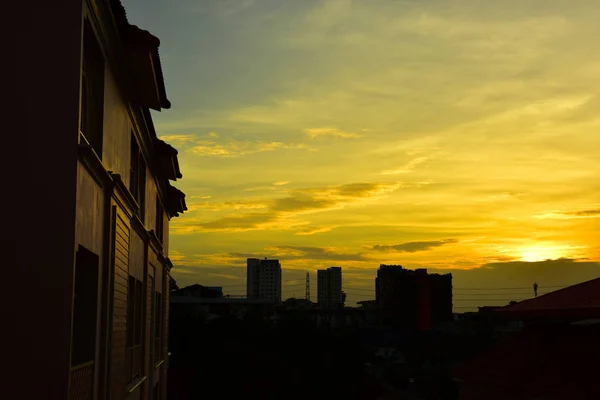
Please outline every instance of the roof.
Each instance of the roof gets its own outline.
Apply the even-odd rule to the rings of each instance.
[[[120,0],[110,0],[110,6],[119,34],[124,42],[131,40],[134,42],[140,42],[149,45],[151,49],[152,62],[155,69],[161,105],[162,108],[169,109],[172,105],[167,98],[163,72],[158,49],[160,45],[160,40],[149,32],[129,23],[127,17],[125,9]]]
[[[176,291],[172,293],[172,296],[184,296],[189,295],[193,297],[202,298],[213,298],[222,296],[222,287],[208,287],[203,285],[197,284],[193,284],[185,287],[180,288]]]
[[[155,138],[155,146],[157,153],[166,155],[168,157],[172,160],[172,167],[168,168],[173,171],[169,173],[168,179],[174,180],[182,178],[182,174],[181,173],[177,155],[179,151],[161,139]]]
[[[600,277],[592,280],[581,283],[561,289],[530,299],[519,302],[515,304],[503,307],[496,311],[512,315],[529,316],[546,316],[557,317],[566,316],[589,317],[600,316]]]
[[[600,330],[600,324],[589,326],[553,325],[547,326],[539,326],[524,331],[503,344],[456,368],[454,372],[454,377],[465,383],[487,389],[491,393],[508,393],[516,399],[524,395],[535,396],[546,399],[585,398],[600,398],[600,383],[597,378],[597,371],[589,366],[595,364],[600,357],[600,346],[597,340]]]
[[[188,210],[185,200],[185,194],[181,191],[173,186],[167,183],[167,187],[168,203],[165,208],[168,212],[170,216],[177,216],[182,213]]]

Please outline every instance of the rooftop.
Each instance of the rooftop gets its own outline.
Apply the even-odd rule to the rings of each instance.
[[[561,289],[530,299],[519,302],[515,304],[499,308],[498,312],[505,313],[509,315],[528,316],[544,316],[559,317],[563,316],[584,317],[600,317],[600,277],[592,280],[584,282]]]

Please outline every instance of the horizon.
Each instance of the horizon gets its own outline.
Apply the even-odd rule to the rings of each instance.
[[[501,5],[474,1],[442,2],[330,0],[310,1],[277,0],[183,1],[173,4],[152,0],[123,0],[130,22],[158,36],[166,86],[172,109],[151,114],[159,137],[177,148],[183,178],[179,186],[187,195],[188,212],[172,220],[169,241],[172,274],[180,286],[197,283],[208,286],[245,287],[246,257],[280,259],[284,275],[283,298],[304,292],[304,273],[340,265],[349,305],[367,299],[379,264],[399,264],[408,269],[426,268],[430,273],[452,273],[455,288],[531,288],[535,281],[543,289],[570,285],[600,276],[600,154],[600,59],[594,38],[600,35],[598,2],[533,1],[526,4],[510,0]],[[485,298],[466,298],[454,307],[485,306]],[[499,298],[510,300],[518,292],[507,289]],[[311,292],[316,298],[316,279],[311,279]]]

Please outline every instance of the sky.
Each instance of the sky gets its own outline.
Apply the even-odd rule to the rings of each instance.
[[[600,52],[598,48],[600,5],[597,1],[357,0],[123,0],[130,21],[161,38],[160,52],[171,109],[152,114],[159,137],[178,148],[183,179],[174,184],[186,193],[188,212],[170,222],[170,257],[175,266],[171,273],[180,286],[196,283],[223,286],[227,294],[244,295],[246,257],[280,258],[283,270],[283,297],[304,297],[304,273],[311,272],[312,298],[316,298],[316,269],[341,265],[349,304],[374,298],[374,278],[381,263],[453,274],[456,310],[531,297],[533,281],[539,283],[541,293],[600,276]]]

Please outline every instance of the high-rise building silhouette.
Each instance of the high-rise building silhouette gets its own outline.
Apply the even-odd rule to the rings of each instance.
[[[338,307],[343,304],[342,287],[342,272],[341,267],[331,267],[325,270],[317,270],[317,281],[318,303],[320,307],[327,308],[333,308]]]
[[[281,288],[282,282],[281,265],[279,260],[260,259],[254,258],[247,258],[247,295],[248,299],[266,300],[278,302],[281,301],[282,292]]]
[[[426,269],[408,270],[398,265],[381,265],[378,271],[376,281],[376,297],[380,313],[381,323],[409,330],[427,330],[441,323],[452,320],[452,274],[428,274]]]

